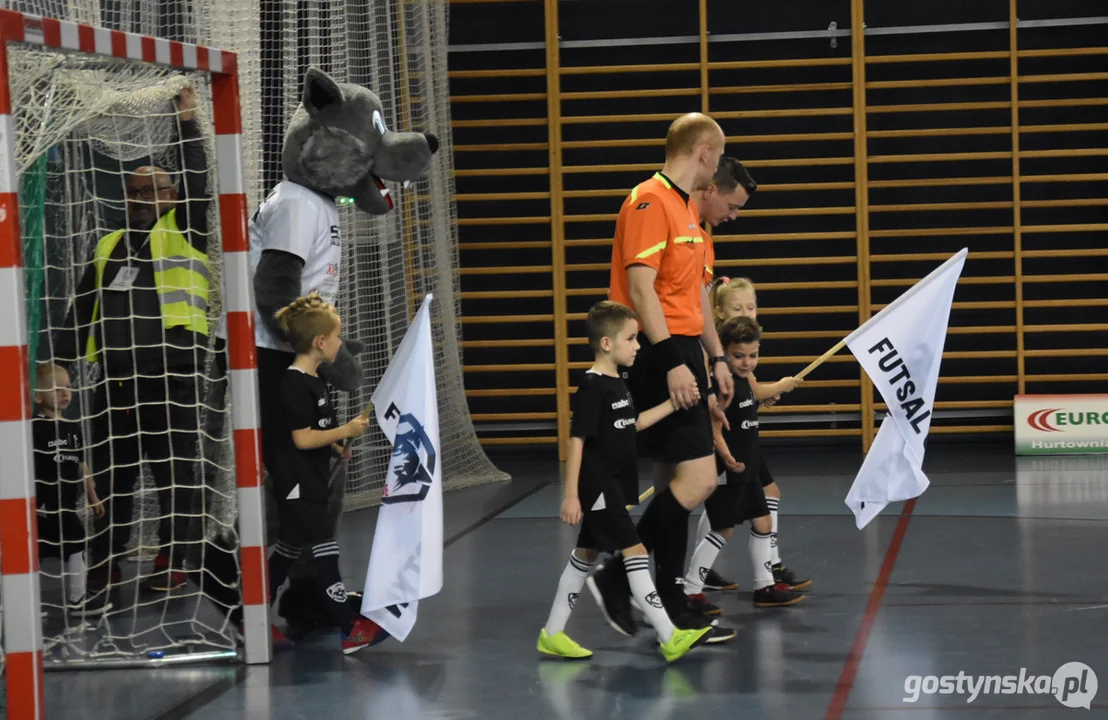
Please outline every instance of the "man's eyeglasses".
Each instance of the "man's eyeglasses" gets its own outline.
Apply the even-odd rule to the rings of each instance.
[[[127,196],[131,198],[152,199],[159,193],[176,188],[172,185],[164,186],[147,186],[139,188],[127,188]]]

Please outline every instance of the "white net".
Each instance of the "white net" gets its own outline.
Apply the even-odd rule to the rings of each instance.
[[[203,540],[218,535],[228,551],[237,548],[229,422],[215,422],[227,410],[204,405],[213,365],[205,324],[213,325],[221,313],[219,291],[221,259],[214,199],[216,166],[207,78],[124,61],[14,45],[8,51],[20,186],[30,357],[70,367],[70,373],[53,370],[36,374],[34,427],[36,494],[39,518],[45,658],[48,665],[230,651],[236,646],[226,615],[213,601],[232,607],[239,601],[233,551],[221,584],[211,575],[184,571],[205,566],[212,546]],[[154,277],[169,272],[208,278],[207,308],[188,297],[183,304],[197,308],[188,332],[165,330]],[[171,221],[192,248],[209,259],[169,270],[152,262],[151,224]],[[81,463],[87,461],[106,514],[95,518]],[[178,99],[191,91],[197,96],[192,118],[178,112]],[[93,258],[98,246],[116,248],[99,272]],[[74,393],[69,407],[54,390],[71,382]],[[89,333],[97,342],[97,355],[87,357]],[[202,440],[202,428],[217,428]],[[152,165],[165,172],[141,172]]]
[[[365,343],[367,349],[359,359],[367,371],[364,391],[343,398],[338,412],[348,417],[363,409],[425,293],[435,293],[434,327],[444,482],[447,489],[509,479],[488,460],[477,439],[468,410],[462,374],[457,236],[447,70],[448,4],[439,0],[388,0],[370,3],[350,3],[345,0],[234,0],[160,1],[121,0],[101,6],[98,0],[25,0],[25,11],[50,14],[67,11],[67,17],[119,29],[232,50],[238,54],[248,202],[251,213],[281,178],[281,145],[285,127],[301,97],[302,79],[309,66],[319,67],[338,81],[366,85],[382,99],[389,129],[433,132],[442,143],[428,174],[397,197],[397,208],[386,216],[372,217],[345,207],[340,218],[344,249],[340,310],[351,336]],[[390,448],[381,436],[372,436],[360,444],[347,473],[346,510],[375,504],[379,499]]]
[[[281,179],[281,139],[286,123],[300,99],[303,75],[309,66],[319,67],[337,80],[371,87],[383,101],[389,129],[431,132],[442,142],[429,173],[398,196],[397,208],[386,216],[370,217],[350,207],[341,212],[344,252],[340,309],[351,336],[366,343],[366,352],[359,358],[366,369],[366,387],[344,401],[339,413],[349,417],[364,408],[425,293],[434,292],[434,334],[445,488],[449,489],[508,478],[491,464],[478,443],[468,411],[462,377],[458,316],[460,311],[456,217],[447,72],[447,3],[428,1],[355,3],[327,0],[304,4],[286,0],[262,6],[261,66],[243,71],[243,87],[261,87],[261,93],[244,92],[244,133],[249,155],[258,152],[263,187],[270,188]],[[390,449],[383,437],[371,435],[351,462],[347,480],[346,510],[378,502]],[[227,33],[211,40],[237,50],[244,35]],[[232,19],[228,24],[253,38],[256,30]]]

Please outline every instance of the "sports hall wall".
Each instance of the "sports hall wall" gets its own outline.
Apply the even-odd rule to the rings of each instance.
[[[887,0],[791,0],[781,3],[735,3],[728,0],[451,0],[449,69],[459,216],[465,383],[468,401],[483,445],[556,445],[568,432],[569,397],[590,358],[583,336],[583,313],[606,294],[613,222],[625,194],[662,164],[665,127],[680,112],[709,111],[728,135],[727,153],[745,162],[760,187],[737,221],[717,229],[717,275],[748,276],[756,283],[764,336],[761,378],[795,373],[960,248],[971,248],[951,319],[932,433],[948,435],[1012,432],[1011,401],[1016,393],[1075,393],[1108,391],[1108,71],[1108,6],[1098,0],[938,0],[922,3]],[[846,351],[823,366],[763,420],[765,436],[819,438],[867,446],[883,404]]]

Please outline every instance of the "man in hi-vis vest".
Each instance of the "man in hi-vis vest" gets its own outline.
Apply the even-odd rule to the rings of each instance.
[[[126,228],[101,236],[80,280],[62,332],[54,343],[59,361],[83,359],[100,365],[100,381],[95,389],[91,421],[93,469],[97,490],[108,513],[96,522],[89,567],[101,577],[109,570],[112,584],[119,584],[122,555],[131,537],[134,496],[141,471],[140,462],[144,459],[155,478],[160,513],[159,546],[154,569],[143,585],[149,591],[170,591],[184,584],[190,517],[198,509],[199,386],[206,359],[209,333],[208,306],[211,278],[207,255],[209,194],[207,156],[196,117],[196,92],[186,87],[176,99],[182,191],[164,169],[149,166],[137,168],[126,177]]]

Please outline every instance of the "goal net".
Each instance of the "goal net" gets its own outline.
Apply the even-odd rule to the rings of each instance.
[[[106,26],[233,50],[238,56],[249,213],[282,178],[281,151],[285,128],[300,100],[304,73],[314,65],[338,81],[365,85],[382,99],[387,128],[435,133],[441,144],[428,173],[406,190],[390,183],[397,208],[383,216],[369,216],[348,205],[340,205],[340,228],[344,249],[339,308],[350,336],[366,344],[360,359],[367,379],[361,392],[339,396],[339,414],[346,418],[363,410],[425,294],[434,292],[433,329],[445,490],[510,479],[490,462],[479,443],[468,410],[462,372],[461,309],[447,61],[449,4],[440,0],[387,0],[353,4],[343,0],[270,0],[205,0],[159,3],[160,13],[140,0],[123,0],[101,7],[97,0],[69,0],[72,10]],[[346,472],[346,511],[378,504],[391,449],[383,437],[372,432],[360,441]]]
[[[281,179],[281,137],[301,95],[303,74],[310,65],[322,69],[338,81],[368,86],[383,100],[389,130],[419,130],[435,134],[442,144],[427,174],[407,189],[392,186],[397,208],[385,216],[371,217],[347,205],[339,213],[344,252],[339,308],[351,336],[367,344],[360,359],[366,370],[366,385],[360,392],[344,397],[339,412],[347,418],[364,408],[426,293],[434,293],[433,328],[445,489],[509,479],[492,465],[478,443],[467,406],[462,374],[457,236],[447,70],[447,2],[428,0],[390,0],[368,3],[322,0],[310,3],[282,0],[258,6],[257,0],[236,0],[227,11],[227,23],[212,28],[211,44],[240,51],[256,42],[262,63],[240,67],[243,87],[260,87],[260,92],[243,91],[243,129],[249,165],[255,162],[257,200]],[[391,449],[382,435],[370,433],[350,463],[347,479],[346,510],[378,503]],[[236,13],[241,13],[250,22],[237,22]],[[260,35],[255,20],[262,17]]]
[[[13,142],[19,184],[29,354],[35,412],[33,430],[45,665],[106,664],[190,655],[197,658],[234,655],[238,642],[226,611],[240,603],[235,468],[232,454],[230,408],[204,403],[213,378],[212,331],[222,314],[220,286],[222,258],[217,207],[218,165],[212,126],[209,76],[105,56],[58,51],[42,45],[11,44],[7,47]],[[195,570],[208,564],[217,537],[227,564],[219,578]],[[90,464],[100,505],[83,480],[83,462]],[[140,305],[131,288],[149,287],[152,304]],[[152,290],[156,276],[161,287],[187,288],[160,297]],[[188,249],[174,246],[173,232],[187,239]],[[26,24],[27,35],[44,31],[38,22]],[[69,382],[71,402],[58,390]],[[163,329],[172,314],[177,331]],[[204,429],[215,426],[219,434],[203,436]]]

